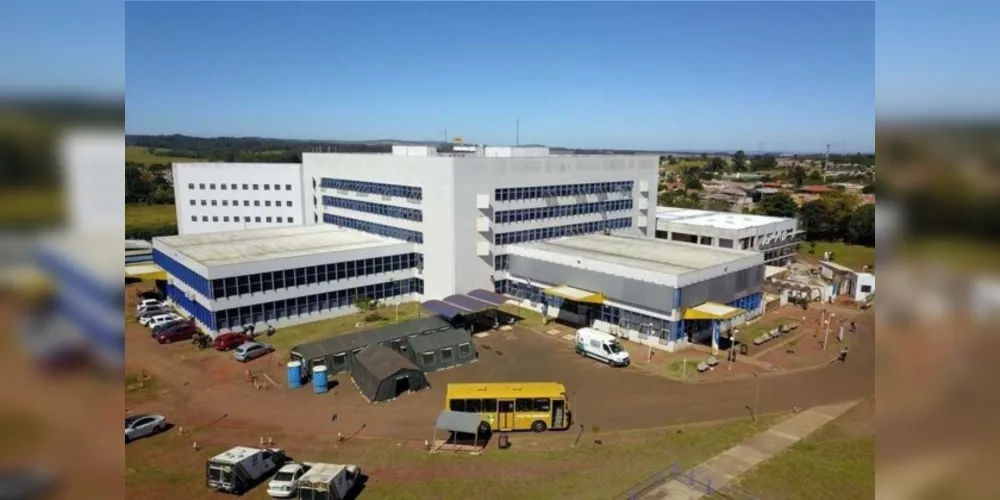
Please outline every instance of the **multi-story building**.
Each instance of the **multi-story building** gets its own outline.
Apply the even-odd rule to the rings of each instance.
[[[658,207],[656,214],[656,238],[730,249],[759,251],[764,254],[764,260],[767,265],[783,266],[790,262],[794,256],[803,232],[799,230],[797,219],[699,210],[670,207]]]
[[[211,163],[174,163],[173,171],[178,228],[179,234],[196,234],[247,229],[294,226],[303,224],[303,203],[301,164]]]

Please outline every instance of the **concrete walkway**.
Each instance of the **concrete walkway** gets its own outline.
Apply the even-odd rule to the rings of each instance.
[[[855,401],[846,403],[810,408],[779,423],[759,434],[655,488],[637,497],[650,500],[696,500],[707,496],[708,485],[715,491],[725,488],[730,482],[765,461],[771,458],[845,413],[859,403]],[[695,481],[691,487],[692,473]]]

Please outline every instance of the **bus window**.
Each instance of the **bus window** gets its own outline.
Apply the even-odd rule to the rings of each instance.
[[[450,401],[450,410],[457,412],[464,412],[466,405],[466,401],[461,399],[454,399]]]
[[[497,399],[482,399],[482,405],[481,412],[486,413],[497,413]]]
[[[540,398],[538,399],[534,399],[533,404],[533,412],[541,412],[548,413],[551,408],[551,404],[550,399],[544,398]]]
[[[477,399],[470,399],[466,401],[466,412],[473,413],[479,413],[481,410],[481,400]]]
[[[521,413],[523,412],[527,413],[533,411],[532,399],[517,399],[515,405],[515,412]]]

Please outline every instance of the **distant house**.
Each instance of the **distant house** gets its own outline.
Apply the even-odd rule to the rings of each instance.
[[[821,194],[828,193],[833,191],[833,189],[827,186],[817,185],[812,185],[808,186],[804,186],[798,189],[798,192],[802,193],[811,194]]]

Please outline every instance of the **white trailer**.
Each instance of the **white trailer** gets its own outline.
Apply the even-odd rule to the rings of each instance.
[[[206,464],[206,478],[208,487],[212,488],[218,491],[240,495],[248,491],[282,467],[287,460],[285,452],[279,449],[262,449],[239,446],[231,449],[208,460]]]
[[[580,355],[598,360],[613,366],[624,367],[630,364],[630,355],[621,345],[615,336],[590,328],[582,328],[576,331],[575,344],[575,350]]]
[[[344,465],[317,463],[304,475],[300,478],[298,486],[298,500],[343,500],[347,498],[351,491],[358,483],[361,476],[361,469],[356,465]]]

